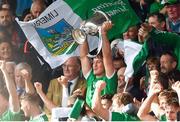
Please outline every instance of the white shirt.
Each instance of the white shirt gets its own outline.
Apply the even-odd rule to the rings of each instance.
[[[69,95],[68,92],[68,87],[63,86],[62,88],[63,88],[62,92],[63,90],[62,95],[62,107],[67,107],[67,103]],[[70,81],[67,81],[72,83],[70,87],[70,95],[71,95],[74,88],[76,84],[79,77],[76,77],[76,78]]]

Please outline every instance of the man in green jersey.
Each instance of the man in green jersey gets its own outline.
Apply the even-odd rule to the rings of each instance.
[[[154,84],[156,85],[152,86],[152,89],[145,101],[144,101],[139,109],[138,114],[137,114],[140,119],[144,121],[158,121],[157,117],[153,116],[149,114],[151,105],[154,99],[158,94],[159,93],[162,91],[162,86],[158,85],[160,84]],[[160,117],[160,120],[165,121],[165,120],[170,121],[177,121],[178,113],[179,109],[179,105],[178,100],[177,98],[170,96],[172,97],[168,96],[170,97],[166,100],[164,109],[165,113],[164,115]]]
[[[21,96],[21,109],[23,110],[26,117],[30,117],[30,120],[28,121],[39,122],[48,121],[48,119],[45,113],[43,113],[41,108],[40,107],[39,100],[40,100],[37,94],[35,94],[25,93],[25,94]]]
[[[21,121],[22,119],[22,115],[20,111],[20,107],[18,95],[17,96],[16,89],[14,79],[9,75],[7,70],[6,68],[8,64],[4,61],[0,61],[0,68],[4,76],[4,80],[6,85],[6,89],[5,87],[1,85],[2,88],[0,90],[0,102],[1,100],[0,109],[0,121]],[[8,96],[8,92],[9,94],[9,99]]]
[[[106,121],[137,121],[139,120],[137,116],[134,116],[127,113],[124,113],[112,112],[107,109],[103,108],[102,104],[101,103],[101,91],[105,88],[106,84],[104,81],[98,81],[96,85],[96,87],[93,97],[92,104],[92,108],[95,113],[99,116]]]
[[[111,50],[109,42],[107,35],[108,29],[109,31],[112,27],[112,23],[108,21],[104,22],[101,28],[102,42],[102,53],[100,53],[93,59],[93,63],[91,66],[91,62],[88,56],[87,57],[89,50],[87,41],[80,45],[80,57],[81,61],[82,69],[83,74],[87,81],[87,87],[86,100],[87,104],[91,107],[92,96],[93,96],[95,88],[95,84],[96,84],[98,80],[103,80],[107,84],[105,89],[102,91],[102,95],[107,94],[114,94],[116,93],[117,85],[117,74],[115,73],[115,69],[113,65],[112,58]]]
[[[180,36],[178,34],[169,32],[161,31],[158,30],[154,28],[150,25],[146,24],[148,23],[144,23],[141,26],[140,30],[139,28],[139,36],[142,36],[144,40],[144,44],[142,48],[143,48],[139,54],[140,56],[141,54],[141,59],[137,59],[135,63],[134,61],[134,64],[139,65],[141,65],[144,61],[142,60],[143,58],[145,60],[147,57],[148,53],[145,52],[152,49],[149,49],[149,46],[147,42],[148,42],[149,37],[150,37],[156,42],[160,44],[164,44],[167,45],[172,48],[172,49],[174,53],[177,58],[177,69],[180,70],[180,54],[179,56],[180,50]]]

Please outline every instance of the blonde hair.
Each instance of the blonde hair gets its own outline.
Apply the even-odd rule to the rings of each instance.
[[[20,70],[24,69],[28,70],[29,73],[32,74],[32,70],[31,66],[27,63],[26,62],[22,62],[18,64],[17,64],[15,68],[15,70]]]

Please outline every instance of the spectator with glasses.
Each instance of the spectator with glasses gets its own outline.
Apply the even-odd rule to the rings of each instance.
[[[67,107],[67,105],[68,97],[73,94],[79,94],[84,95],[85,89],[85,81],[80,75],[80,71],[81,67],[80,62],[78,57],[71,57],[62,65],[63,71],[63,75],[62,75],[58,78],[51,80],[49,86],[46,96],[43,92],[41,87],[40,90],[39,89],[39,87],[36,88],[37,91],[43,101],[45,105],[45,110],[46,114],[50,116],[52,108],[57,107]],[[41,86],[42,87],[43,86],[39,83]],[[38,92],[39,90],[40,92]]]

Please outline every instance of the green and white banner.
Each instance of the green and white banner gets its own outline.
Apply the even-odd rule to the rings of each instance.
[[[100,10],[104,12],[110,16],[112,21],[114,25],[112,29],[108,34],[109,39],[111,39],[118,36],[127,30],[128,27],[136,24],[140,21],[130,6],[127,0],[77,0],[79,1],[71,0],[58,0],[51,4],[39,17],[34,20],[27,22],[23,22],[16,20],[19,24],[24,32],[28,40],[51,67],[54,68],[60,65],[66,61],[70,56],[74,56],[79,54],[78,44],[73,41],[72,34],[72,30],[80,27],[80,23],[84,20],[86,20],[92,16],[95,11]],[[98,47],[98,37],[93,37],[88,36],[88,40],[90,51]]]
[[[134,73],[134,72],[138,72],[135,70],[139,69],[140,65],[139,67],[136,67],[136,63],[135,65],[134,63],[136,59],[137,56],[138,58],[139,53],[142,49],[142,45],[139,44],[130,40],[124,40],[124,59],[127,66],[124,74],[125,76],[125,81],[126,81],[130,78],[131,78]]]
[[[127,80],[132,77],[134,73],[136,75],[141,66],[146,62],[146,59],[148,55],[149,49],[149,47],[147,41],[144,42],[144,44],[140,44],[129,39],[128,40],[120,41],[117,46],[121,52],[122,51],[124,54],[124,58],[126,65],[126,69],[124,73],[125,77],[125,81],[129,81]]]

